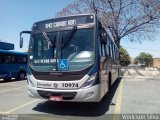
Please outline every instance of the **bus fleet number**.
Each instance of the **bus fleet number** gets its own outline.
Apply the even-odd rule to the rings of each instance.
[[[62,83],[62,87],[69,88],[78,88],[78,83]]]

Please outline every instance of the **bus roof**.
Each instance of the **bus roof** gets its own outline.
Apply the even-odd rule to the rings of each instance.
[[[2,42],[0,42],[0,49],[7,50],[14,50],[14,44],[10,43]]]
[[[12,51],[8,50],[4,50],[0,49],[0,53],[7,53],[20,55],[27,55],[27,53],[23,52]]]

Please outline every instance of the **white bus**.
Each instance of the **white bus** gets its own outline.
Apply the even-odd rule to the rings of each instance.
[[[107,34],[105,30],[102,26],[100,22],[95,14],[84,14],[82,15],[70,16],[46,20],[34,23],[31,31],[22,31],[20,34],[20,47],[24,46],[23,45],[23,41],[22,34],[26,33],[30,34],[30,39],[28,55],[28,70],[27,74],[28,88],[29,97],[42,98],[48,99],[54,101],[66,101],[89,102],[99,102],[103,97],[109,90],[111,86],[118,77],[119,66],[118,62],[119,56],[119,51],[117,47]]]

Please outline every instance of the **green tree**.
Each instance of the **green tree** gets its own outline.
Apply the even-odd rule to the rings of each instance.
[[[140,55],[135,58],[135,61],[139,61],[137,62],[146,66],[151,66],[153,63],[153,58],[151,54],[143,52],[142,52],[139,54]]]
[[[120,62],[121,66],[128,66],[131,62],[130,63],[130,58],[129,54],[126,49],[125,49],[121,47],[120,48]]]
[[[138,64],[138,61],[136,57],[134,60],[134,64]]]

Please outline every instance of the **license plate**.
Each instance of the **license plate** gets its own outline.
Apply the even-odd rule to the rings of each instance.
[[[63,100],[62,96],[50,96],[50,100],[53,101],[62,101]]]

